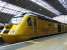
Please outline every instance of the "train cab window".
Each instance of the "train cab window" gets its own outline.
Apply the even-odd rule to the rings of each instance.
[[[10,31],[8,30],[4,30],[4,32],[2,33],[6,34]]]
[[[22,21],[22,17],[13,17],[10,22],[11,23],[16,25],[19,24],[20,21]]]
[[[11,28],[7,26],[6,28],[8,29]]]
[[[0,32],[3,30],[4,26],[1,26],[0,28]]]
[[[1,25],[0,30],[4,28],[4,26],[2,26]]]
[[[4,26],[1,26],[0,28],[0,32],[3,30]]]
[[[28,18],[27,20],[28,26],[32,26],[32,22],[31,18]]]
[[[15,25],[19,24],[22,20],[22,17],[27,13],[21,13],[23,14],[19,14],[15,16],[11,19],[9,23],[15,24]]]

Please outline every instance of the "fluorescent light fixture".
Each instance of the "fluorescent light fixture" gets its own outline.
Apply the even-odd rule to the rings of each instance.
[[[6,9],[4,9],[0,12],[5,12],[5,13],[17,15],[19,12],[8,9],[4,8]]]
[[[6,2],[0,1],[0,10],[1,12],[10,14],[17,15],[20,13],[27,12],[25,11],[29,12],[29,11],[20,7],[10,4]]]
[[[57,10],[47,3],[41,0],[29,0],[31,1],[47,9],[53,13],[57,14],[55,15],[60,15],[61,13]]]
[[[42,15],[40,16],[45,16],[46,18],[50,18],[51,20],[51,18],[42,14],[41,14],[34,12],[33,12],[29,10],[27,10],[23,8],[19,7],[15,5],[10,4],[6,2],[0,0],[0,11],[4,13],[12,14],[15,15],[19,15],[26,12],[37,14]],[[13,18],[13,20],[14,20],[14,19]]]
[[[63,8],[67,8],[67,0],[57,0],[65,7]]]
[[[22,11],[23,9],[17,6],[10,4],[6,4],[8,5],[4,7],[7,8],[12,9],[18,11]]]
[[[0,7],[0,12],[2,9],[2,7]]]
[[[0,1],[0,6],[5,6],[6,4],[6,2]]]
[[[54,17],[53,20],[55,20],[63,23],[67,23],[67,15],[59,15],[61,16]]]

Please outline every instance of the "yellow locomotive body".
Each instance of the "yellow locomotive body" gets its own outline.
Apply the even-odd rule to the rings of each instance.
[[[47,19],[44,17],[31,15],[27,15],[23,16],[21,21],[17,24],[12,25],[7,33],[3,33],[3,31],[1,35],[4,41],[9,43],[13,43],[27,40],[33,37],[41,36],[53,34],[64,32],[65,32],[67,31],[66,29],[67,25],[64,25],[65,27],[64,26],[65,30],[64,31],[62,30],[57,30],[60,28],[58,26],[59,22],[53,20]],[[62,26],[61,27],[62,29]],[[7,30],[7,27],[6,28]]]

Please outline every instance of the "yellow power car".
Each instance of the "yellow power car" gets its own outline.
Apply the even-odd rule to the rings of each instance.
[[[24,16],[21,17],[21,18],[18,18],[16,19],[16,23],[15,20],[13,19],[14,21],[13,22],[15,22],[14,24],[11,25],[11,26],[9,25],[9,27],[5,26],[4,28],[6,28],[2,30],[1,35],[3,39],[5,42],[8,42],[8,43],[15,43],[16,42],[24,41],[27,40],[33,37],[44,36],[44,35],[51,35],[51,34],[61,33],[61,32],[67,32],[67,30],[66,29],[64,29],[64,31],[61,30],[63,26],[64,28],[67,28],[67,24],[63,24],[63,23],[61,23],[54,20],[48,19],[47,18],[39,15],[33,15],[33,14],[25,14]],[[5,32],[4,30],[8,30],[6,33]],[[66,26],[64,27],[64,25]],[[18,19],[18,20],[17,19]],[[63,24],[63,25],[62,24]],[[62,25],[62,26],[61,26]]]

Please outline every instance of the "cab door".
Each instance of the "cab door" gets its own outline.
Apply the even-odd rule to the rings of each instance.
[[[28,37],[36,37],[37,31],[37,17],[32,15],[28,17],[26,23],[27,21],[27,27],[26,25],[25,33],[28,34]]]
[[[36,33],[37,33],[37,17],[33,17],[33,26],[32,24],[33,28],[33,32]]]
[[[38,34],[37,22],[37,16],[33,16],[32,19],[32,25],[33,37],[36,37]]]

